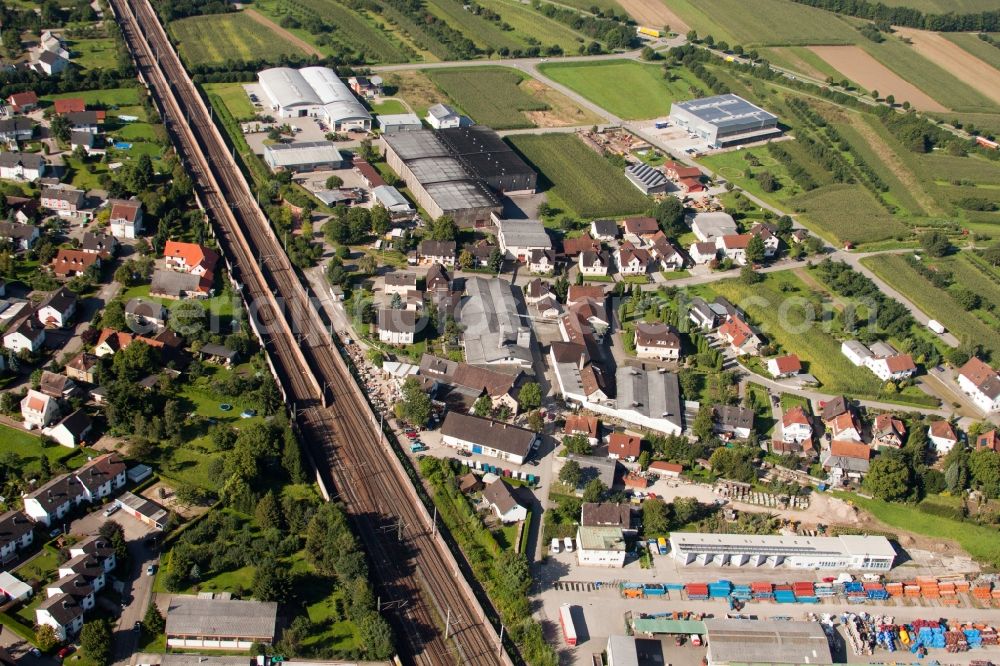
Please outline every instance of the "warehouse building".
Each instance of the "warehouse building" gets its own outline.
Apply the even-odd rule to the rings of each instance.
[[[500,249],[506,258],[524,262],[529,260],[533,250],[552,250],[552,242],[540,220],[497,220],[497,239]]]
[[[617,393],[615,399],[585,400],[582,405],[591,411],[659,432],[678,435],[683,432],[685,404],[681,400],[677,374],[622,365],[617,368],[615,381]]]
[[[346,167],[346,161],[333,142],[329,141],[313,141],[287,144],[282,143],[265,146],[264,158],[269,167],[274,171],[284,170],[296,172],[304,172],[334,170]]]
[[[467,170],[432,130],[418,130],[383,135],[381,141],[387,163],[407,184],[417,203],[432,218],[448,215],[454,218],[457,224],[464,227],[492,225],[491,214],[501,214],[502,206],[497,196]]]
[[[709,618],[704,621],[707,639],[707,660],[709,666],[727,666],[734,664],[834,664],[829,642],[821,624],[816,622],[732,619],[724,618]]]
[[[490,456],[518,465],[523,464],[536,444],[539,435],[531,431],[502,422],[453,411],[448,411],[441,427],[442,442],[446,445],[478,455]]]
[[[474,277],[466,280],[466,298],[462,301],[460,313],[457,318],[463,328],[463,339],[467,362],[471,365],[486,365],[497,364],[517,366],[526,370],[532,367],[532,332],[528,321],[521,317],[511,283],[505,280]]]
[[[386,134],[405,131],[421,130],[423,127],[421,120],[416,114],[409,113],[403,114],[394,114],[380,115],[376,117],[380,129]]]
[[[679,126],[705,140],[711,148],[721,148],[755,142],[780,136],[782,132],[778,125],[778,117],[734,94],[724,94],[685,102],[678,102],[671,105],[670,120]]]
[[[537,175],[496,132],[489,128],[477,126],[442,129],[437,134],[439,138],[453,156],[465,166],[471,175],[496,192],[507,194],[525,193],[530,194],[535,192],[537,184]]]
[[[166,616],[166,643],[169,648],[202,649],[247,650],[255,643],[272,644],[275,640],[277,621],[277,603],[227,599],[218,594],[214,599],[209,592],[207,597],[200,595],[173,595],[170,600]]]
[[[626,551],[626,545],[623,531],[620,527],[608,526],[579,526],[576,537],[578,561],[581,566],[599,566],[620,568],[624,566]]]
[[[297,70],[286,67],[269,68],[258,73],[258,80],[271,107],[280,118],[309,117],[325,119],[335,131],[370,130],[372,121],[370,113],[344,82],[328,67],[312,66]]]
[[[399,190],[395,187],[387,185],[382,185],[372,188],[371,193],[372,200],[376,203],[385,207],[393,218],[411,216],[415,211],[409,202]]]
[[[668,187],[668,181],[664,173],[660,170],[649,166],[643,163],[639,163],[628,166],[625,170],[626,177],[643,193],[647,195],[666,192]]]
[[[888,571],[892,567],[896,554],[886,537],[845,535],[834,537],[819,537],[686,533],[674,532],[670,537],[670,547],[672,558],[684,565],[749,567],[774,567],[783,566],[800,569],[842,569]]]

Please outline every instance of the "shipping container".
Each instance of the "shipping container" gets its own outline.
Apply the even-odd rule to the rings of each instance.
[[[577,636],[572,617],[570,604],[565,604],[560,607],[560,622],[566,644],[574,647],[577,643]]]

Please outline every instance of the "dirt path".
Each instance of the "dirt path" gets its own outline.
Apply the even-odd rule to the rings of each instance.
[[[297,47],[308,55],[314,55],[321,58],[325,57],[324,53],[301,38],[290,32],[256,10],[247,8],[242,11],[256,22],[266,27]]]
[[[1000,70],[977,58],[957,45],[937,33],[909,28],[895,27],[897,33],[911,40],[917,52],[945,70],[959,80],[967,84],[995,102],[1000,103]]]
[[[917,109],[925,111],[947,112],[949,110],[915,86],[899,76],[866,52],[857,46],[811,46],[810,49],[847,78],[857,83],[868,90],[877,90],[881,96],[892,94],[899,104],[906,100]]]
[[[533,122],[536,127],[563,127],[598,124],[602,122],[601,118],[595,114],[580,107],[567,97],[532,78],[526,78],[518,85],[527,91],[529,95],[545,102],[549,108],[543,111],[528,111],[524,114]]]
[[[667,25],[675,32],[683,34],[690,29],[688,25],[677,13],[667,6],[667,0],[617,0],[619,4],[641,25],[653,28],[661,28]]]

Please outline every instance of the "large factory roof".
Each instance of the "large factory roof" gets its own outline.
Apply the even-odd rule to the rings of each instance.
[[[618,367],[616,374],[617,395],[616,400],[617,409],[635,411],[650,419],[665,419],[679,426],[682,425],[683,411],[681,405],[679,384],[676,373],[661,372],[622,365]]]
[[[370,119],[370,113],[332,69],[326,67],[312,66],[296,70],[287,67],[271,68],[259,72],[258,79],[274,103],[283,108],[302,106],[323,106],[326,113],[333,123],[357,118]]]
[[[429,157],[410,160],[405,162],[417,181],[423,184],[469,179],[469,175],[463,165],[453,157]]]
[[[269,91],[273,101],[283,107],[289,107],[305,105],[318,105],[323,104],[317,93],[305,79],[300,70],[296,70],[286,67],[278,67],[264,70],[258,73],[259,82]]]
[[[678,108],[682,109],[704,121],[720,128],[744,124],[749,118],[761,122],[777,122],[776,116],[734,94],[724,94],[710,97],[675,103]]]
[[[674,532],[670,535],[672,545],[679,550],[686,550],[696,552],[710,552],[719,554],[750,553],[811,556],[827,554],[836,555],[848,554],[855,555],[863,554],[878,557],[895,557],[895,550],[885,537],[843,535],[836,537],[821,537],[695,533]]]
[[[446,157],[450,156],[449,150],[438,139],[434,132],[429,130],[417,130],[409,132],[392,134],[383,136],[383,140],[402,161],[407,162],[418,159],[437,157]]]
[[[459,156],[481,179],[499,175],[520,174],[533,174],[533,171],[494,130],[480,126],[448,128],[437,131],[439,139],[449,147],[452,153]]]
[[[776,621],[711,618],[704,621],[709,647],[709,663],[719,664],[730,663],[807,664],[833,664],[833,659],[828,640],[820,624],[815,622]]]
[[[480,207],[485,208],[495,207],[501,205],[495,196],[478,183],[468,180],[431,183],[426,184],[422,187],[432,199],[445,211]]]

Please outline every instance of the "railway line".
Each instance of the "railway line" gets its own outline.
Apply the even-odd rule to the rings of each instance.
[[[261,341],[324,488],[345,506],[367,548],[382,612],[394,627],[401,660],[416,664],[504,664],[511,663],[457,564],[439,535],[398,459],[384,440],[371,409],[336,347],[215,125],[208,110],[188,76],[148,0],[110,0],[141,77],[156,99],[165,125],[179,155],[192,176],[199,199],[210,218],[233,279],[239,286],[253,325]]]

